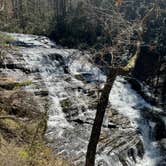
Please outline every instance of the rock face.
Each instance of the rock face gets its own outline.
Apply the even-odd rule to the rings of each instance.
[[[136,66],[134,71],[133,74],[135,77],[136,78],[142,81],[146,81],[146,80],[154,77],[154,75],[156,75],[158,69],[158,65],[160,56],[156,51],[150,51],[148,46],[143,46],[145,47],[141,47],[140,55],[138,59],[137,60]]]
[[[38,96],[35,96],[34,93],[25,91],[27,84],[21,82],[14,79],[14,77],[6,77],[2,76],[4,77],[0,77],[0,145],[1,143],[0,150],[0,165],[5,166],[12,166],[35,165],[39,166],[48,165],[63,165],[68,166],[67,161],[64,161],[59,158],[55,157],[51,148],[46,145],[44,137],[43,137],[46,130],[47,118],[46,113],[42,112],[43,108],[41,104],[42,103],[47,100],[40,101]],[[30,152],[30,160],[28,157]],[[30,149],[26,147],[32,147]]]
[[[0,91],[0,94],[1,108],[6,108],[5,110],[11,115],[16,115],[16,116],[24,118],[25,117],[37,117],[35,116],[39,115],[40,111],[39,112],[40,108],[39,105],[34,100],[33,95],[34,94],[19,90],[14,90],[16,91]]]
[[[66,159],[70,160],[75,166],[84,165],[87,146],[95,114],[95,110],[99,92],[95,89],[100,85],[101,87],[106,78],[99,69],[88,61],[89,54],[83,54],[77,50],[73,50],[56,48],[56,45],[46,38],[31,35],[11,34],[18,43],[22,42],[26,45],[22,45],[15,50],[11,50],[0,62],[0,75],[4,77],[9,77],[14,76],[15,81],[22,81],[31,80],[32,83],[22,89],[28,92],[25,97],[23,92],[13,93],[9,98],[13,101],[9,104],[13,107],[13,111],[17,111],[17,108],[24,110],[23,113],[27,114],[29,109],[34,109],[30,106],[31,101],[27,102],[27,108],[21,108],[24,101],[24,97],[28,98],[31,94],[35,95],[35,104],[37,104],[39,110],[47,112],[48,116],[47,130],[45,135],[48,143],[54,150],[56,154],[61,155]],[[140,114],[144,107],[145,108],[150,111],[150,106],[130,87],[129,83],[122,78],[118,77],[110,96],[110,103],[104,121],[96,156],[96,166],[119,166],[138,165],[153,166],[158,162],[156,158],[160,158],[159,150],[152,146],[155,141],[150,139],[151,129],[151,120],[149,120]],[[0,88],[5,86],[10,89],[14,88],[6,81],[5,83],[0,81]],[[80,75],[84,76],[84,80],[77,79],[76,75]],[[151,151],[158,154],[156,157],[149,153]],[[88,72],[91,78],[86,81],[87,77],[86,78]],[[18,96],[21,96],[21,100],[16,100]],[[160,146],[164,144],[161,139]],[[2,96],[1,101],[2,101],[6,98]],[[150,145],[150,149],[146,148]],[[156,132],[158,127],[155,127]]]

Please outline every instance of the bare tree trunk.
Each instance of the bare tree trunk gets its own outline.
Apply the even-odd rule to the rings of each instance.
[[[107,105],[108,105],[110,91],[111,91],[113,84],[117,75],[117,70],[115,69],[113,70],[111,70],[110,74],[107,78],[106,84],[105,85],[102,91],[102,93],[99,102],[97,106],[97,111],[93,126],[89,143],[87,151],[86,160],[86,165],[84,166],[94,166],[95,164],[95,158],[97,146],[100,136],[101,129],[105,113]]]
[[[66,0],[56,0],[56,7],[57,17],[64,17],[66,13]]]
[[[97,145],[99,141],[101,129],[105,113],[107,105],[108,105],[109,97],[110,92],[112,88],[117,75],[125,75],[129,73],[135,66],[136,61],[138,57],[140,49],[140,43],[138,42],[137,46],[137,50],[134,56],[130,58],[127,65],[123,67],[114,67],[110,69],[110,73],[107,77],[107,80],[103,89],[102,92],[99,102],[98,102],[96,115],[93,126],[90,139],[89,142],[86,157],[86,162],[85,166],[94,166],[95,164],[95,157],[96,153]]]
[[[94,166],[95,164],[95,157],[96,153],[97,145],[99,141],[101,129],[107,105],[108,105],[110,90],[111,92],[112,87],[117,75],[126,75],[135,67],[136,61],[140,52],[140,41],[138,41],[136,46],[137,46],[136,54],[128,60],[128,62],[126,66],[122,67],[117,67],[110,69],[110,75],[107,76],[107,80],[102,92],[99,102],[98,102],[96,115],[93,126],[90,139],[89,142],[86,157],[86,161],[85,166]],[[141,22],[141,26],[143,30],[144,29],[144,25],[146,22],[147,18],[149,18],[153,12],[155,8],[156,5],[154,3],[154,5],[144,17]],[[139,33],[138,31],[140,40],[142,41],[142,33]]]

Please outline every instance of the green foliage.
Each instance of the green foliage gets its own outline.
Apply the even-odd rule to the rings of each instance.
[[[76,46],[81,43],[85,43],[91,45],[97,40],[97,28],[99,29],[96,24],[94,24],[85,16],[75,16],[71,18],[69,16],[64,19],[65,20],[62,19],[56,23],[55,30],[51,35],[52,37],[56,39],[59,44],[64,45],[71,47]]]
[[[0,88],[3,88],[9,90],[18,89],[24,86],[27,86],[32,84],[32,81],[30,80],[26,80],[21,82],[17,82],[12,80],[1,81],[0,79]]]
[[[22,149],[18,152],[18,153],[21,158],[26,159],[29,157],[28,152],[26,150]]]
[[[67,99],[65,99],[60,102],[61,106],[63,109],[67,109],[67,108],[71,107],[72,103],[68,97]]]
[[[2,46],[9,43],[13,41],[13,40],[11,36],[4,33],[1,33],[0,31],[0,45]]]
[[[78,75],[75,75],[75,78],[82,81],[85,81],[84,77],[80,74],[76,74]]]
[[[17,8],[12,10],[15,12],[14,15],[10,15],[7,10],[10,10],[6,7],[4,11],[0,12],[0,30],[2,31],[15,32],[22,33],[39,34],[46,35],[49,31],[50,22],[55,13],[53,9],[51,10],[46,10],[48,9],[44,6],[45,2],[41,1],[40,0],[40,5],[37,6],[36,1],[28,0],[22,0],[21,2],[20,0],[18,6],[14,6]]]
[[[90,12],[86,10],[86,6],[83,0],[78,2],[73,1],[69,6],[69,2],[64,8],[67,8],[65,15],[57,16],[56,13],[58,9],[56,5],[49,7],[49,2],[45,2],[41,0],[37,4],[37,1],[27,0],[19,1],[19,5],[13,9],[15,15],[9,15],[7,7],[3,12],[0,13],[0,30],[5,31],[12,32],[25,33],[41,35],[45,35],[50,37],[56,41],[59,44],[70,47],[78,47],[82,49],[85,49],[97,43],[103,43],[108,42],[108,35],[105,34],[102,27],[95,17],[94,19]],[[103,4],[103,1],[96,0],[96,6],[99,6]]]
[[[78,47],[81,49],[86,49],[89,47],[100,44],[110,43],[111,41],[109,35],[110,34],[105,33],[105,32],[99,20],[93,15],[93,11],[88,11],[92,9],[87,8],[86,4],[83,2],[78,2],[77,5],[72,5],[70,9],[65,16],[61,16],[56,19],[56,21],[55,25],[50,34],[49,37],[53,38],[57,43],[64,46],[73,47]],[[100,6],[102,2],[98,1],[96,2],[97,4],[96,5]]]
[[[30,80],[26,80],[18,83],[17,84],[18,87],[27,86],[32,84],[32,81]]]

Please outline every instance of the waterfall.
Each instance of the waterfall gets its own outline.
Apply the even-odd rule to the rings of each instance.
[[[126,83],[128,82],[123,79],[124,78],[118,77],[111,92],[110,96],[110,100],[112,107],[116,109],[125,116],[127,116],[133,123],[134,127],[139,129],[144,143],[145,153],[144,157],[142,161],[138,161],[138,166],[155,166],[160,158],[161,156],[160,151],[157,147],[157,143],[153,139],[153,132],[152,134],[154,123],[147,119],[146,119],[142,116],[144,107],[145,108],[150,109],[153,107],[149,104],[131,88],[130,84]]]
[[[45,135],[49,145],[54,149],[55,153],[62,156],[76,165],[84,165],[87,145],[95,114],[95,109],[94,105],[96,101],[97,94],[95,89],[96,85],[95,81],[100,77],[98,81],[102,85],[106,78],[98,68],[89,62],[88,57],[91,56],[87,53],[83,54],[80,51],[72,49],[64,49],[57,46],[47,38],[32,35],[16,34],[11,34],[17,42],[16,45],[21,45],[19,51],[24,61],[24,67],[33,72],[27,76],[34,79],[39,75],[41,79],[41,82],[37,82],[38,84],[42,82],[42,87],[46,88],[48,92],[49,103],[48,110],[48,127]],[[110,95],[110,104],[112,109],[118,111],[113,118],[118,118],[120,116],[118,123],[114,124],[117,121],[111,122],[111,125],[115,126],[115,129],[109,128],[110,119],[107,117],[110,112],[107,113],[104,124],[102,128],[102,135],[104,141],[99,143],[98,151],[96,157],[96,166],[119,166],[123,165],[134,166],[155,166],[161,159],[161,154],[157,143],[153,138],[153,129],[156,124],[143,116],[145,108],[150,110],[153,107],[149,104],[131,88],[130,84],[123,77],[117,77]],[[137,145],[141,140],[144,145],[145,153],[141,159]],[[117,124],[121,122],[120,117],[124,120],[125,126],[123,129],[123,124]],[[113,148],[112,143],[116,144],[119,143],[120,147]],[[85,77],[83,81],[77,78],[80,76]],[[31,88],[26,90],[35,91],[35,87]],[[88,79],[88,84],[85,80]]]

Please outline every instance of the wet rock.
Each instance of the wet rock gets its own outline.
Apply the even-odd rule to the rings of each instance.
[[[19,41],[13,41],[9,43],[14,46],[27,47],[33,47],[33,44],[26,44],[25,42]]]
[[[155,140],[161,140],[162,138],[166,138],[166,127],[163,117],[166,117],[166,114],[163,112],[156,111],[152,109],[148,108],[144,108],[143,111],[142,115],[146,118],[155,123],[155,125],[152,132],[153,132],[153,133]]]
[[[111,124],[115,127],[112,128],[114,128],[118,127],[123,129],[124,127],[124,129],[132,127],[129,125],[131,125],[129,120],[122,115],[120,114],[115,110],[111,109],[112,110],[109,110],[108,114],[108,118],[109,122],[108,125]]]
[[[143,89],[142,85],[137,79],[129,77],[126,77],[126,79],[131,85],[133,89],[137,91],[137,92],[141,94],[142,93],[142,89]]]
[[[70,99],[68,98],[63,100],[62,99],[61,104],[62,108],[66,109],[72,106],[72,103]]]
[[[146,88],[148,87],[147,86],[142,84],[140,81],[135,78],[127,77],[126,76],[126,80],[130,83],[132,88],[139,94],[148,102],[153,105],[157,105],[156,99],[154,95],[151,93],[150,94],[150,90]]]
[[[97,81],[93,73],[87,72],[80,72],[79,74],[75,75],[75,78],[82,81],[87,83],[98,82],[98,79]]]
[[[118,127],[114,124],[110,122],[108,124],[108,128],[116,128]]]
[[[41,109],[38,103],[35,101],[34,96],[33,94],[24,91],[18,90],[14,91],[1,91],[0,94],[0,101],[1,101],[0,105],[1,109],[5,109],[8,113],[8,114],[13,115],[20,117],[38,117],[36,116],[40,115],[40,111]]]
[[[136,147],[137,151],[137,155],[141,158],[143,158],[145,151],[142,141],[141,141],[137,143]]]
[[[34,94],[37,96],[42,96],[43,97],[48,96],[49,93],[48,90],[43,90],[45,89],[39,91],[35,91]]]
[[[80,119],[77,119],[73,120],[73,121],[79,124],[83,124],[86,123],[82,120]]]
[[[31,73],[39,72],[39,70],[37,69],[30,69],[26,68],[21,64],[2,64],[1,63],[0,68],[4,68],[5,70],[5,68],[10,69],[14,69],[12,70],[18,69],[28,74]]]
[[[18,84],[19,83],[15,81],[10,79],[11,78],[1,78],[0,81],[0,88],[8,90],[13,90]]]
[[[46,56],[52,61],[54,61],[55,60],[60,62],[60,65],[64,65],[65,64],[63,56],[59,54],[55,53],[54,54],[50,54]]]
[[[0,61],[0,68],[7,69],[16,70],[18,69],[27,74],[38,72],[39,72],[39,69],[35,68],[28,68],[26,65],[25,61],[22,56],[19,53],[18,54],[16,50],[12,50],[8,53],[5,53],[5,55]]]
[[[163,151],[166,152],[166,138],[162,138],[164,139],[161,139],[159,143],[162,148]]]
[[[28,35],[30,42],[39,42],[38,45],[33,48],[20,48],[20,55],[16,54],[11,54],[15,57],[8,56],[5,60],[5,64],[14,64],[14,68],[7,70],[5,68],[1,69],[4,75],[16,75],[18,81],[27,78],[33,81],[33,85],[27,87],[27,86],[18,91],[11,90],[11,92],[2,92],[0,105],[2,106],[4,102],[9,103],[7,110],[12,114],[16,114],[16,116],[24,117],[24,115],[34,116],[37,117],[40,110],[48,111],[48,128],[46,134],[47,141],[56,153],[71,161],[75,165],[84,165],[85,161],[85,155],[96,111],[96,107],[98,100],[98,95],[101,91],[96,90],[97,84],[95,72],[98,71],[94,66],[92,67],[83,55],[80,53],[76,55],[69,50],[62,49],[62,50],[49,48],[46,43],[40,43],[42,39],[35,38],[35,41]],[[106,166],[115,165],[130,165],[135,166],[137,162],[143,158],[145,151],[142,139],[140,137],[140,126],[133,126],[132,120],[127,117],[128,111],[140,111],[142,102],[137,104],[137,96],[133,91],[129,89],[129,85],[127,81],[123,81],[119,79],[116,83],[113,93],[115,93],[119,90],[121,94],[126,96],[124,97],[118,94],[118,100],[115,100],[115,104],[120,104],[121,111],[118,107],[113,107],[111,101],[107,109],[107,113],[105,117],[97,150],[96,159],[96,166],[102,165]],[[152,117],[151,112],[142,110],[144,116],[140,116],[153,121],[159,121],[159,117],[157,114]],[[65,72],[66,59],[70,60],[69,72]],[[133,84],[138,91],[141,90],[141,86],[135,82]],[[161,125],[154,127],[154,131],[158,131]],[[139,116],[131,114],[135,117],[139,119]],[[24,67],[27,71],[20,69]],[[128,93],[132,98],[127,97]],[[122,100],[122,104],[118,103]],[[16,69],[16,64],[19,64]],[[130,93],[125,92],[130,90]],[[123,115],[123,111],[126,111]],[[22,110],[21,112],[17,110]]]
[[[156,140],[160,140],[164,138],[166,138],[166,127],[164,122],[160,120],[161,121],[157,121],[156,124],[155,128],[154,129],[154,136]]]
[[[75,75],[75,78],[81,81],[85,81],[84,77],[80,74],[76,74],[78,75]]]

